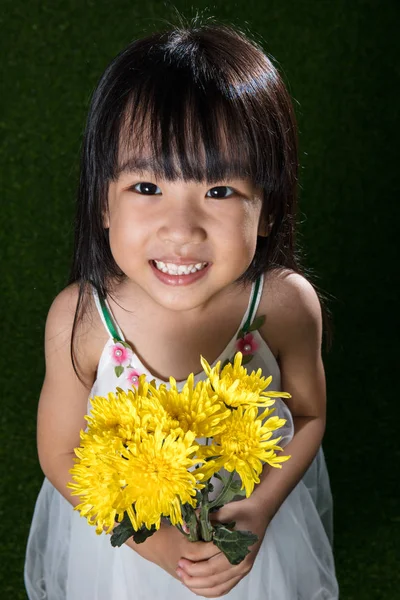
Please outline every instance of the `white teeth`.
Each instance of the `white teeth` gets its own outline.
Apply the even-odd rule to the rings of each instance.
[[[190,273],[194,273],[199,270],[203,269],[207,264],[206,262],[194,264],[186,265],[178,265],[171,263],[165,263],[161,261],[153,260],[158,270],[173,275],[181,275],[185,274],[186,275]]]
[[[167,263],[166,266],[167,269],[169,273],[173,274],[177,274],[178,266],[171,263]]]

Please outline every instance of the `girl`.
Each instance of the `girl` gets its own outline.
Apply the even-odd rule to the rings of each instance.
[[[295,206],[298,164],[295,120],[290,98],[276,69],[258,46],[230,27],[209,25],[169,30],[134,42],[108,66],[93,96],[84,142],[76,230],[75,255],[70,284],[52,303],[46,325],[46,375],[40,398],[38,417],[38,452],[45,479],[36,507],[27,548],[25,579],[29,600],[111,600],[216,598],[226,594],[229,599],[330,600],[338,597],[331,546],[331,495],[321,445],[325,422],[325,387],[321,353],[321,309],[315,290],[300,273],[294,253]],[[142,373],[160,383],[171,375],[179,381],[200,370],[200,354],[211,363],[231,357],[239,350],[252,357],[248,367],[272,375],[275,388],[291,392],[291,401],[276,400],[276,413],[287,419],[282,441],[292,458],[281,470],[265,468],[260,483],[249,498],[230,503],[214,515],[217,520],[236,521],[238,528],[254,531],[259,539],[241,565],[232,566],[212,543],[190,542],[176,529],[165,525],[142,545],[130,541],[121,549],[112,549],[107,535],[99,536],[72,507],[80,501],[67,488],[74,457],[90,396],[106,394],[118,386],[128,390]],[[258,331],[248,331],[257,315],[266,317]],[[238,342],[235,335],[241,328],[248,333]],[[131,353],[115,339],[130,343]],[[125,367],[117,378],[115,365]]]

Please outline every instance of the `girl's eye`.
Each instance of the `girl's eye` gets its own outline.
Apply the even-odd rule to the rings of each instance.
[[[207,192],[206,196],[208,197],[220,199],[221,198],[227,198],[233,195],[235,192],[231,187],[227,186],[218,186],[212,188]]]
[[[161,192],[160,188],[156,185],[150,182],[141,182],[133,186],[133,189],[139,193],[145,195],[157,195],[161,194]]]

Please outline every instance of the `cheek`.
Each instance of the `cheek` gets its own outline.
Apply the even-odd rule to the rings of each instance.
[[[220,233],[218,246],[220,255],[222,261],[233,262],[239,266],[243,271],[246,270],[253,260],[256,249],[258,232],[258,220],[256,215],[251,212],[250,214],[242,215],[240,219],[227,219]]]
[[[260,217],[261,209],[258,205],[245,205],[240,213],[234,216],[234,218],[230,224],[230,235],[232,238],[236,238],[238,245],[251,250],[256,247],[258,232],[258,226]]]
[[[260,205],[249,207],[246,213],[241,226],[241,237],[243,252],[246,256],[246,258],[249,263],[253,260],[256,249],[258,236],[259,224],[261,209],[261,203]]]
[[[242,240],[243,254],[245,254],[247,262],[250,263],[253,259],[256,250],[257,242],[258,228],[258,224],[256,221],[255,225],[247,223],[243,226]]]
[[[119,219],[111,219],[109,229],[109,236],[110,246],[112,250],[114,249],[118,250],[120,246],[123,246],[126,242],[128,238],[128,230],[126,222],[125,223]]]
[[[111,215],[109,229],[109,244],[112,255],[115,261],[122,271],[126,273],[133,258],[138,255],[138,231],[136,227],[134,227],[129,218],[123,218],[123,215],[119,214],[116,216]]]

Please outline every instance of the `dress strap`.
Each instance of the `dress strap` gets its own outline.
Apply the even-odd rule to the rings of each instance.
[[[123,334],[115,320],[112,314],[110,306],[105,298],[100,298],[97,290],[93,287],[92,289],[95,302],[98,312],[105,327],[111,338],[118,341],[125,341]]]
[[[264,279],[263,273],[253,284],[250,298],[249,302],[249,306],[246,319],[244,323],[241,328],[242,330],[247,331],[252,323],[256,314],[262,296]]]

